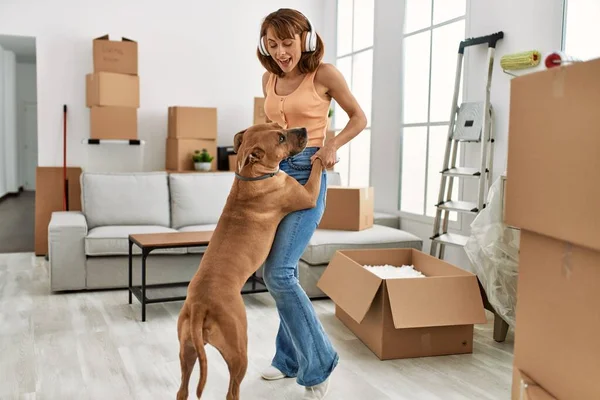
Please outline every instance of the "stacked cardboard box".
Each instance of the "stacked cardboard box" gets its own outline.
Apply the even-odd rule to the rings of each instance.
[[[511,87],[505,223],[521,229],[520,255],[517,300],[513,386],[512,399],[600,399],[600,342],[597,337],[600,326],[600,219],[597,215],[600,193],[600,127],[597,116],[600,105],[600,58],[592,61],[558,67],[513,79]]]
[[[358,231],[371,228],[374,222],[374,191],[373,187],[353,187],[329,186],[327,189],[327,198],[325,210],[318,227],[320,229]]]
[[[124,38],[120,41],[108,40],[110,36],[106,35],[93,40],[93,64],[94,72],[86,75],[86,104],[90,111],[90,139],[138,139],[138,131],[137,110],[140,104],[140,89],[138,71],[138,47],[137,42]]]
[[[166,146],[166,169],[173,171],[185,171],[194,170],[193,155],[196,150],[201,151],[204,149],[213,157],[211,171],[217,171],[217,108],[171,106],[168,110],[168,134]]]

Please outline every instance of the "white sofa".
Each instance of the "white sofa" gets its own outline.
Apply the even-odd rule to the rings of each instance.
[[[141,233],[213,230],[228,196],[234,177],[233,172],[197,173],[175,173],[159,172],[137,173],[85,173],[81,175],[82,212],[54,212],[48,227],[50,277],[51,291],[117,288],[126,288],[128,280],[128,234]],[[324,295],[316,286],[316,282],[336,250],[344,248],[387,247],[410,247],[421,249],[422,241],[418,237],[400,230],[398,216],[377,214],[374,228],[355,232],[317,229],[301,260],[299,276],[301,284],[312,298]],[[205,247],[199,247],[153,251],[147,259],[147,284],[182,282],[189,281],[197,269]],[[134,245],[134,285],[140,284],[140,249]],[[339,175],[329,172],[329,185],[339,184]]]

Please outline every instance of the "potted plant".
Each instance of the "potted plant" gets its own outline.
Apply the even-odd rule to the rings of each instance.
[[[202,149],[202,151],[196,150],[195,151],[192,157],[193,158],[195,170],[202,171],[210,171],[211,167],[211,163],[214,157],[211,156],[206,149]]]

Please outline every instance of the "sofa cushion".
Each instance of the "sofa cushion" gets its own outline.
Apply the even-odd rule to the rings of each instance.
[[[204,225],[195,225],[183,227],[177,230],[183,232],[199,232],[212,231],[216,228],[216,224],[208,224]],[[187,248],[188,253],[196,254],[200,254],[206,251],[207,246],[196,246],[192,247]]]
[[[195,225],[216,224],[224,207],[232,185],[234,177],[234,172],[216,172],[214,173],[170,173],[169,180],[171,199],[171,227],[178,229],[182,227]]]
[[[89,229],[101,226],[126,225],[158,225],[168,227],[170,222],[167,172],[133,173],[88,173],[81,174],[81,186],[82,206]]]
[[[128,255],[128,238],[129,234],[140,233],[161,233],[178,232],[175,230],[167,227],[147,225],[145,226],[102,226],[91,229],[85,239],[85,251],[87,256]],[[159,249],[155,250],[150,254],[186,254],[186,248],[177,248],[173,249]],[[141,250],[138,246],[134,244],[132,250],[132,254],[141,254]]]
[[[404,231],[380,225],[373,225],[373,227],[359,231],[349,231],[317,229],[314,233],[307,248],[301,258],[307,263],[313,265],[328,264],[337,250],[348,249],[379,248],[414,248],[420,250],[422,249],[422,241],[419,237]]]

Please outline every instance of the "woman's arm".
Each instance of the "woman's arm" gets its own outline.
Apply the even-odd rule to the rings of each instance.
[[[327,88],[327,94],[331,96],[348,115],[349,121],[345,127],[333,138],[327,143],[338,149],[350,141],[355,137],[366,127],[367,121],[365,114],[354,96],[351,92],[341,72],[333,64],[322,64],[315,77],[317,83]]]
[[[336,151],[355,137],[367,126],[367,120],[364,112],[351,92],[342,74],[334,65],[328,64],[322,64],[319,68],[315,77],[315,83],[318,89],[324,89],[328,95],[338,103],[343,110],[347,113],[349,120],[345,127],[336,135],[325,144],[312,158],[313,162],[318,156],[321,160],[326,169],[333,167],[336,162]]]

